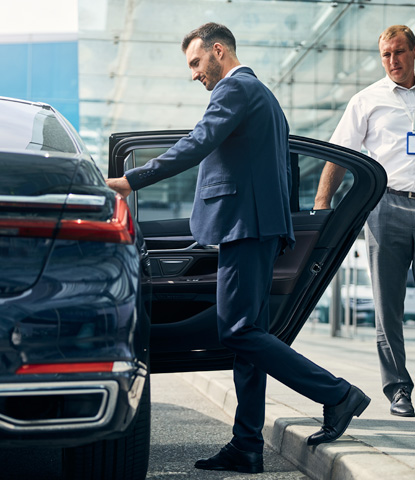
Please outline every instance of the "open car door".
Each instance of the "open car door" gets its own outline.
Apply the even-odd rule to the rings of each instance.
[[[367,217],[382,195],[386,186],[386,174],[380,165],[365,155],[327,143],[307,138],[291,136],[290,143],[293,178],[291,205],[297,247],[292,251],[288,250],[276,261],[270,301],[270,332],[288,344],[292,343],[330,282],[362,228]],[[216,323],[216,277],[218,249],[216,245],[202,246],[195,242],[189,228],[189,219],[192,206],[198,167],[194,168],[133,193],[128,198],[128,203],[144,235],[151,263],[153,292],[151,338],[151,371],[158,372],[208,370],[232,368],[233,355],[219,344]],[[110,138],[109,177],[120,177],[128,169],[140,166],[165,151],[188,131],[163,131],[113,134]],[[321,171],[327,161],[338,164],[347,169],[344,180],[335,196],[332,209],[316,211],[312,209]]]

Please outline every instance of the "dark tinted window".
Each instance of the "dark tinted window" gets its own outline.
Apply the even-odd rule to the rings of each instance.
[[[320,179],[321,173],[326,162],[320,158],[308,155],[299,155],[298,162],[300,175],[299,186],[299,210],[312,210],[314,205],[314,201],[317,191]],[[350,171],[346,171],[344,179],[334,196],[332,203],[332,207],[334,208],[338,205],[348,192],[353,184],[353,177]]]
[[[25,196],[35,196],[53,193],[68,193],[74,174],[78,164],[76,160],[69,159],[61,160],[55,159],[52,168],[50,160],[40,157],[36,157],[32,158],[32,155],[24,155],[16,153],[3,153],[0,158],[0,169],[3,173],[0,176],[0,195]]]
[[[177,175],[163,180],[137,192],[140,221],[177,219],[190,217],[193,203],[198,169],[198,165]],[[165,152],[168,148],[160,147],[158,148],[149,148],[135,149],[134,154],[135,167],[142,166],[149,160]]]
[[[136,195],[140,221],[163,220],[185,218],[190,217],[194,198],[198,169],[198,165],[179,174],[137,191]],[[298,169],[298,199],[296,208],[292,207],[292,211],[312,210],[322,170],[326,162],[318,156],[302,155],[297,155]],[[126,169],[143,165],[149,160],[165,152],[168,147],[160,147],[148,148],[136,148],[133,153],[132,164],[127,164]],[[332,205],[334,209],[345,196],[353,184],[353,176],[348,170],[345,177],[334,198]]]

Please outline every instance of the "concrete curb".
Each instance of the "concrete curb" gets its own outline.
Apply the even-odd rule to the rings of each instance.
[[[395,458],[381,452],[375,448],[347,435],[343,435],[340,439],[333,443],[312,447],[307,446],[305,439],[321,427],[321,423],[314,419],[291,407],[267,398],[266,411],[266,418],[263,433],[265,441],[275,450],[313,480],[378,480],[396,478],[403,480],[414,480],[414,470],[407,465],[400,462]],[[221,372],[192,372],[179,375],[233,418],[237,404],[235,392],[231,376],[227,373]]]

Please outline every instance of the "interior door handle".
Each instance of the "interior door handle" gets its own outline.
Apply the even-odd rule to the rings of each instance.
[[[200,247],[198,243],[199,242],[195,242],[190,245],[186,247],[177,249],[166,249],[152,250],[148,250],[149,255],[150,254],[155,254],[174,253],[184,253],[189,252],[193,250],[198,246]]]
[[[182,248],[174,249],[160,249],[148,250],[149,255],[150,254],[165,254],[170,253],[168,254],[175,253],[188,253],[192,251],[193,250],[211,250],[216,252],[220,249],[218,245],[206,245],[202,246],[203,245],[198,244],[198,242],[195,242],[190,245],[186,247]]]

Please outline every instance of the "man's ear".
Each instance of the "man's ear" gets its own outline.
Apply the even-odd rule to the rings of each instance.
[[[213,45],[213,49],[214,55],[218,57],[218,58],[222,58],[224,53],[224,49],[223,45],[218,42],[217,42]]]

